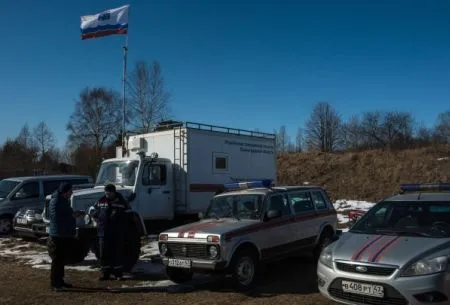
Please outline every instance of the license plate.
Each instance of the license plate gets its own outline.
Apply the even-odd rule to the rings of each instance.
[[[27,224],[27,219],[24,219],[20,218],[15,221],[19,224]]]
[[[48,235],[49,234],[49,230],[50,232],[49,227],[45,227],[45,231]]]
[[[183,268],[187,268],[187,269],[191,268],[191,260],[181,259],[169,259],[168,264],[168,266],[172,267]]]
[[[384,287],[380,285],[377,285],[361,283],[349,281],[342,281],[342,288],[344,292],[357,294],[371,296],[382,298],[384,297]]]

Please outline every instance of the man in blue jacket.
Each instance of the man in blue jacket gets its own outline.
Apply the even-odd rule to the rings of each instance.
[[[76,235],[76,217],[80,216],[81,212],[74,212],[71,207],[69,199],[72,194],[72,188],[71,184],[65,182],[60,185],[58,190],[54,193],[49,203],[49,217],[50,223],[49,227],[48,250],[51,258],[52,258],[50,275],[51,279],[51,286],[54,291],[60,291],[66,288],[71,288],[72,286],[64,281],[64,269],[74,243]]]

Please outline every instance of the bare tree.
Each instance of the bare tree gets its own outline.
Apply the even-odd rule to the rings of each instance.
[[[340,116],[334,108],[327,102],[318,102],[314,108],[306,124],[305,131],[306,144],[312,149],[318,149],[323,152],[331,152],[335,150],[339,144],[341,137],[341,120]]]
[[[19,133],[19,134],[16,139],[16,141],[25,147],[26,147],[30,148],[35,146],[35,142],[34,141],[33,136],[28,124],[26,123],[22,128]]]
[[[439,142],[448,143],[450,143],[450,110],[439,114],[437,119],[437,123],[435,127],[435,135]]]
[[[86,88],[81,91],[79,99],[76,103],[74,113],[72,114],[66,127],[69,133],[68,141],[69,147],[73,148],[82,144],[90,145],[94,148],[97,155],[101,155],[105,146],[116,139],[116,135],[120,133],[121,127],[120,123],[122,118],[120,97],[117,92],[101,87],[91,89]]]
[[[41,158],[51,149],[55,146],[55,140],[53,132],[48,127],[45,122],[41,121],[33,130],[33,132],[34,138],[39,149],[40,156]]]
[[[342,132],[343,142],[344,146],[348,149],[357,149],[362,147],[364,141],[363,136],[361,132],[361,125],[360,120],[358,116],[352,116],[347,122],[343,124]]]
[[[304,142],[303,136],[303,132],[302,128],[299,127],[297,130],[296,139],[295,148],[295,152],[301,152],[303,149],[303,140]]]
[[[129,99],[133,116],[137,120],[133,120],[134,127],[139,129],[144,132],[148,132],[160,121],[167,119],[169,116],[169,103],[171,95],[166,89],[161,67],[157,61],[153,61],[151,65],[143,61],[140,61],[136,63],[134,68],[130,74],[129,83],[130,88]]]
[[[414,120],[411,114],[407,112],[402,112],[392,111],[388,112],[378,111],[373,112],[368,112],[363,114],[363,118],[361,124],[361,131],[366,139],[366,146],[373,148],[397,148],[404,147],[410,144],[412,139],[414,128]]]
[[[275,132],[277,137],[276,140],[277,151],[282,152],[283,152],[287,151],[289,143],[289,138],[287,134],[286,128],[283,124],[279,129],[279,130]]]

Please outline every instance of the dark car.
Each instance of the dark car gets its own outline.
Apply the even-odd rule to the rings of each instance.
[[[46,231],[46,225],[43,220],[42,214],[44,211],[44,205],[36,205],[38,206],[25,207],[21,208],[15,215],[13,219],[13,227],[15,234],[19,236],[26,237],[38,238],[47,236],[49,234]],[[87,183],[83,184],[74,185],[73,188],[75,190],[80,189],[91,188],[95,184]]]

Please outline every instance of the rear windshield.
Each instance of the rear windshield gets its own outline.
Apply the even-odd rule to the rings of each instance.
[[[0,181],[0,198],[6,198],[11,191],[20,183],[19,181],[7,180],[6,179]]]
[[[350,232],[357,233],[371,234],[392,235],[419,236],[428,237],[450,237],[450,202],[399,202],[397,201],[393,202],[386,201],[377,204],[371,209],[351,228]]]

